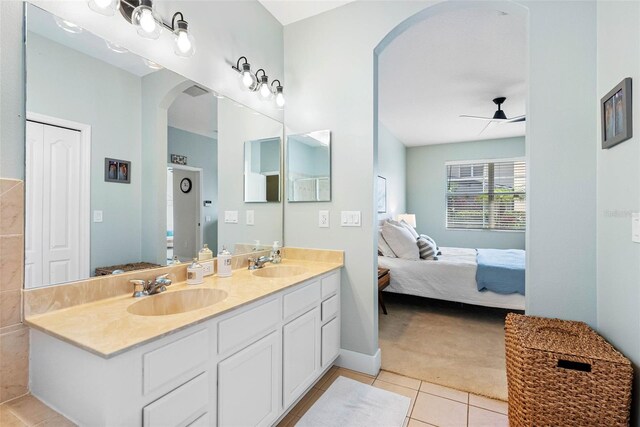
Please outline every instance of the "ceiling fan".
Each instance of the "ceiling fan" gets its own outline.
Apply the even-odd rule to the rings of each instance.
[[[487,128],[493,125],[498,124],[521,122],[526,121],[526,116],[524,115],[508,118],[505,113],[501,108],[501,105],[506,101],[506,97],[498,97],[493,99],[493,103],[497,105],[498,109],[494,113],[493,118],[485,117],[465,115],[460,115],[460,117],[486,121],[488,122],[486,126],[481,130],[480,134],[484,132]]]

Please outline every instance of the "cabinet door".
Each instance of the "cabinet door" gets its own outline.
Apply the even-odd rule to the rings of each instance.
[[[286,408],[297,399],[316,378],[320,369],[320,311],[317,307],[285,325],[283,329],[283,387],[284,407]]]
[[[280,336],[279,332],[274,332],[224,360],[218,364],[218,423],[219,427],[234,426],[268,426],[277,418],[279,410],[279,398],[281,369]]]
[[[322,368],[326,367],[335,360],[339,353],[340,347],[340,316],[332,320],[322,327]]]

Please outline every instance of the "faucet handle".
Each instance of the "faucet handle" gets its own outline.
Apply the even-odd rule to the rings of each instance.
[[[172,281],[172,280],[168,278],[169,274],[168,273],[156,277],[154,283],[158,284],[162,284],[163,286],[167,286],[171,285]]]
[[[132,296],[137,298],[138,297],[146,296],[147,294],[146,290],[145,289],[146,285],[146,281],[145,280],[134,279],[129,281],[134,287],[134,291]]]

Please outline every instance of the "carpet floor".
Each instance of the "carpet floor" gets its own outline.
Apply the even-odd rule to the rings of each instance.
[[[380,309],[379,322],[379,343],[382,353],[382,369],[452,388],[501,400],[507,400],[507,389],[504,344],[504,321],[508,310],[473,306],[385,292],[384,296],[388,315],[384,315]]]

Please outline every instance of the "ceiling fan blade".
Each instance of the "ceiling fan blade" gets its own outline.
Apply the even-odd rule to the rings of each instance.
[[[466,115],[460,115],[459,117],[463,118],[467,118],[479,120],[487,121],[491,121],[495,120],[493,118],[485,117],[474,116]]]
[[[506,123],[510,123],[521,122],[526,121],[526,116],[524,115],[520,115],[522,116],[517,116],[506,120]]]
[[[478,135],[479,136],[483,133],[488,129],[493,128],[497,123],[493,120],[492,120],[488,122],[486,126],[482,129]]]

